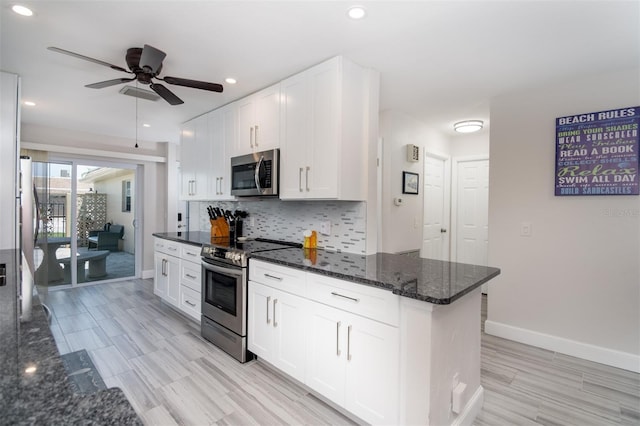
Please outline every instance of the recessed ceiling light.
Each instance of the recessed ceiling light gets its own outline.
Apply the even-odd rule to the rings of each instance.
[[[364,7],[362,6],[353,6],[348,9],[348,10],[347,14],[350,19],[356,20],[363,19],[366,15],[366,11]]]
[[[151,127],[151,125],[147,123],[145,123],[144,122],[143,127],[147,128]]]
[[[29,101],[24,101],[24,105],[29,106],[35,106],[36,104],[35,102]]]
[[[237,83],[236,79],[232,78],[226,78],[225,81],[226,83],[231,84],[235,84]]]
[[[13,11],[18,14],[24,16],[32,16],[34,12],[30,9],[24,6],[20,5],[14,5],[12,8]]]
[[[464,121],[458,122],[454,124],[454,130],[461,133],[470,133],[478,131],[483,128],[483,121],[479,120],[468,120]]]

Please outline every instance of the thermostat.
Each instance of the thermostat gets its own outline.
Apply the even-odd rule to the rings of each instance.
[[[407,153],[407,161],[410,162],[418,162],[419,160],[419,146],[417,146],[412,144],[408,144],[406,145]]]

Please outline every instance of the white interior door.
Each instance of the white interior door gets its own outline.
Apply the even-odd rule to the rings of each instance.
[[[481,265],[487,265],[488,261],[488,207],[489,159],[483,158],[479,159],[459,160],[455,162],[453,207],[454,236],[452,250],[452,261]],[[482,291],[486,293],[486,287],[483,287]]]
[[[446,158],[427,153],[425,154],[424,177],[424,202],[423,239],[420,256],[426,258],[449,261],[449,234],[448,229],[449,197],[447,172],[448,166],[448,161]]]

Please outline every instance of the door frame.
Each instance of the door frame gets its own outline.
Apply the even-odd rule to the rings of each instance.
[[[132,226],[134,230],[134,276],[122,278],[93,281],[82,283],[82,287],[90,285],[126,280],[136,278],[140,278],[142,273],[142,263],[143,259],[142,254],[143,247],[142,240],[144,224],[142,220],[144,212],[142,199],[144,168],[142,164],[135,163],[119,162],[108,159],[85,158],[77,156],[57,155],[50,153],[47,163],[62,163],[71,165],[71,215],[70,222],[72,231],[77,229],[77,165],[115,168],[132,170],[135,176],[134,195],[135,212]],[[60,289],[80,287],[77,281],[77,260],[73,255],[71,258],[71,281],[70,285],[61,285]],[[77,250],[77,242],[72,237],[71,244],[71,248],[72,252]]]
[[[443,254],[447,258],[441,260],[450,261],[451,257],[451,242],[452,238],[451,221],[451,188],[452,162],[451,156],[434,151],[430,151],[423,147],[424,157],[422,164],[422,170],[424,178],[423,188],[427,182],[427,177],[425,172],[426,164],[426,157],[428,157],[443,161],[444,165],[443,196],[443,225],[447,235],[443,239]],[[422,252],[422,241],[424,241],[424,219],[426,215],[426,210],[425,201],[426,193],[423,192],[423,212],[421,245],[420,250]]]

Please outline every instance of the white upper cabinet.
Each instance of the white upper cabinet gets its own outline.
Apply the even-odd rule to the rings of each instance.
[[[236,127],[236,110],[234,105],[229,105],[222,108],[215,110],[208,114],[209,128],[211,139],[211,160],[209,170],[210,181],[213,185],[209,199],[216,200],[224,200],[235,199],[230,194],[231,183],[230,180],[230,156],[234,148]]]
[[[278,148],[279,144],[280,83],[278,83],[240,100],[234,104],[237,112],[237,129],[235,151],[231,156],[236,156],[241,155]]]
[[[211,181],[212,176],[210,172],[211,167],[212,147],[211,136],[209,130],[209,115],[205,114],[183,124],[182,128],[181,143],[181,159],[180,163],[181,173],[181,199],[190,200],[205,200],[211,198],[213,186]]]
[[[323,199],[366,200],[369,121],[370,113],[370,71],[359,66],[341,57],[335,57],[281,82],[280,125],[281,170],[280,194],[282,199]]]

